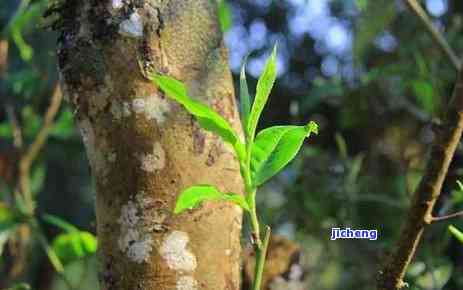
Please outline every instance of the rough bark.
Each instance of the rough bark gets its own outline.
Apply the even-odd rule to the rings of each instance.
[[[237,206],[227,203],[206,203],[200,208],[181,215],[172,215],[177,194],[184,188],[197,183],[210,183],[225,191],[242,192],[239,167],[230,148],[218,138],[202,130],[188,113],[165,97],[143,74],[147,71],[167,74],[186,83],[192,96],[206,102],[231,122],[236,129],[240,128],[235,102],[231,75],[227,63],[227,58],[216,16],[216,2],[206,0],[66,0],[62,6],[53,8],[61,16],[54,25],[61,30],[58,48],[59,67],[63,90],[75,108],[75,118],[84,140],[96,187],[96,210],[101,268],[100,274],[102,289],[120,290],[145,289],[169,290],[212,289],[239,289],[239,270],[241,211]]]

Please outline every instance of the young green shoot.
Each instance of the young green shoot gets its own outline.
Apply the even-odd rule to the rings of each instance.
[[[190,97],[184,84],[168,76],[155,74],[151,76],[152,81],[170,98],[181,104],[187,111],[195,117],[201,127],[220,136],[224,142],[230,144],[233,148],[240,165],[240,172],[244,181],[245,195],[234,193],[223,193],[213,185],[204,184],[194,185],[183,190],[178,197],[174,211],[178,215],[188,209],[193,209],[205,201],[228,201],[240,206],[248,214],[251,223],[253,242],[256,252],[256,263],[253,290],[260,290],[265,261],[267,247],[270,236],[270,228],[267,226],[263,237],[260,232],[260,225],[257,214],[256,203],[256,194],[259,187],[283,169],[296,155],[302,146],[305,139],[313,133],[318,134],[318,125],[312,121],[303,126],[287,125],[267,128],[256,134],[258,123],[276,79],[276,58],[277,52],[276,45],[267,61],[263,71],[258,80],[253,103],[248,90],[245,71],[245,64],[243,64],[240,77],[241,121],[245,136],[244,141],[226,119],[206,105]]]

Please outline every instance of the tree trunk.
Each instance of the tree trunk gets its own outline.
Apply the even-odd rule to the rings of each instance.
[[[204,0],[65,0],[63,6],[57,7],[60,17],[54,25],[60,29],[58,48],[59,66],[62,88],[75,109],[75,117],[84,141],[96,186],[96,210],[101,268],[100,276],[102,289],[113,290],[154,289],[159,290],[224,289],[239,290],[239,272],[241,209],[230,203],[206,203],[200,208],[181,215],[173,215],[176,198],[182,189],[197,183],[214,184],[223,191],[242,192],[242,182],[237,161],[232,152],[219,138],[203,131],[189,114],[177,104],[166,98],[143,74],[147,71],[167,74],[186,83],[192,96],[208,103],[239,130],[240,126],[234,96],[232,80],[216,15],[216,1]]]

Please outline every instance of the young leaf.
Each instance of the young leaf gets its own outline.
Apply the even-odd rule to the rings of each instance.
[[[251,159],[251,176],[254,186],[259,186],[277,173],[292,160],[300,149],[305,138],[310,136],[311,133],[318,133],[318,125],[312,121],[305,126],[277,126],[268,128],[260,132],[257,136],[252,148]]]
[[[82,231],[76,231],[74,232],[66,233],[58,235],[52,242],[52,249],[56,254],[60,261],[65,265],[71,262],[84,257],[91,255],[95,253],[97,249],[97,241],[94,235],[88,232]]]
[[[188,209],[192,209],[200,205],[204,201],[224,200],[232,202],[249,211],[249,207],[245,200],[243,196],[237,194],[231,193],[226,194],[219,191],[218,189],[211,185],[195,185],[184,190],[180,195],[177,200],[175,209],[174,213],[178,214]]]
[[[246,130],[248,123],[251,107],[250,97],[246,78],[245,68],[246,62],[246,58],[242,66],[240,76],[240,105],[242,120],[242,125],[244,129],[245,130]]]
[[[276,57],[277,47],[275,46],[270,57],[268,59],[266,63],[263,71],[261,75],[258,80],[256,91],[255,99],[250,114],[246,132],[248,137],[252,140],[254,137],[257,126],[259,119],[264,107],[267,102],[269,95],[275,81],[276,77]]]
[[[448,228],[451,233],[462,243],[463,243],[463,232],[462,232],[452,225],[451,224]]]
[[[243,143],[240,140],[237,134],[226,120],[220,115],[202,103],[193,99],[188,96],[186,87],[183,83],[170,77],[161,75],[153,75],[152,78],[156,85],[160,87],[166,94],[169,97],[181,104],[190,113],[195,116],[201,126],[201,127],[218,135],[226,142],[230,143],[233,147],[240,161],[244,160],[245,151]]]

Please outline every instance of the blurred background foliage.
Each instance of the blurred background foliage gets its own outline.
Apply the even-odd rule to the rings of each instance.
[[[219,0],[218,11],[236,85],[242,60],[249,54],[247,69],[251,89],[274,43],[279,42],[278,79],[264,117],[263,127],[278,123],[303,123],[314,118],[320,125],[320,135],[309,142],[300,156],[286,171],[266,185],[258,195],[263,221],[271,225],[278,233],[298,242],[303,248],[308,289],[372,289],[378,265],[397,237],[414,189],[422,174],[433,135],[431,127],[439,122],[455,81],[456,71],[430,38],[419,21],[407,8],[403,1],[379,0]],[[94,190],[83,146],[72,120],[74,114],[64,102],[49,127],[47,143],[34,160],[29,171],[31,204],[18,189],[21,157],[41,132],[52,95],[56,93],[57,79],[55,44],[57,35],[46,28],[42,15],[50,3],[45,0],[1,0],[0,5],[0,241],[0,288],[29,289],[27,283],[35,290],[98,289],[95,252],[97,246],[95,238]],[[426,232],[418,253],[406,277],[411,289],[463,289],[463,246],[447,229],[449,222],[442,222],[431,226]],[[420,3],[457,53],[463,52],[463,2],[456,0],[425,0]],[[463,191],[455,183],[463,174],[463,151],[459,147],[434,214],[439,216],[463,210]],[[356,240],[330,241],[331,227],[343,227],[379,229],[378,241]],[[463,229],[463,220],[451,220],[455,228]],[[29,205],[36,207],[36,214],[30,215]]]

